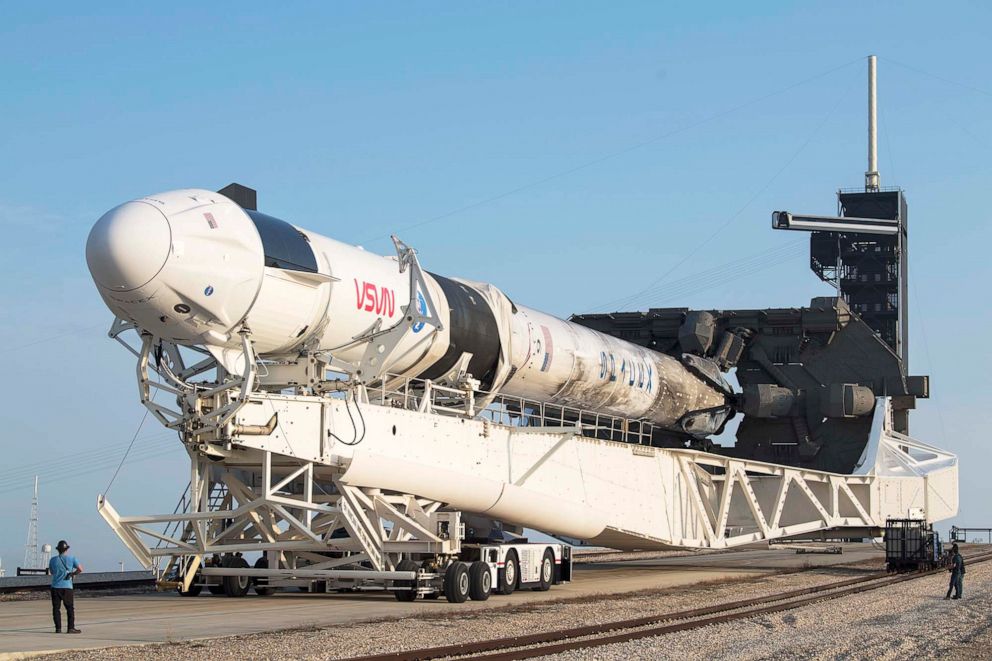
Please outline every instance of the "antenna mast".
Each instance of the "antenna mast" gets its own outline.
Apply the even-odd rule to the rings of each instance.
[[[34,493],[32,504],[26,545],[25,545],[24,568],[39,568],[40,563],[38,549],[38,476],[35,476]]]
[[[869,104],[868,111],[868,170],[865,174],[865,192],[877,192],[880,187],[880,179],[877,161],[877,103],[876,72],[876,56],[871,54],[868,58],[868,100]]]

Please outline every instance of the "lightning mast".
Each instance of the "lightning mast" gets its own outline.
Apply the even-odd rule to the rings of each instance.
[[[868,99],[869,103],[868,114],[868,169],[865,174],[865,192],[878,192],[880,188],[880,178],[878,170],[877,153],[877,97],[876,74],[876,55],[871,55],[868,59],[869,70],[868,75]]]
[[[24,564],[24,568],[38,568],[40,562],[38,544],[38,476],[35,476],[34,493],[31,509],[27,539],[25,547]]]

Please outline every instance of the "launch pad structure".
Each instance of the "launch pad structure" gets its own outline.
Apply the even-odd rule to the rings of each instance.
[[[160,569],[160,585],[193,596],[203,588],[235,597],[282,588],[391,590],[399,600],[444,596],[457,602],[525,588],[546,589],[571,577],[569,544],[527,541],[528,528],[563,540],[622,549],[725,548],[784,538],[876,536],[887,520],[914,513],[932,522],[957,514],[957,457],[910,436],[908,414],[929,392],[928,377],[908,375],[906,330],[907,234],[905,197],[879,188],[877,165],[870,154],[865,193],[840,193],[837,218],[775,212],[773,227],[811,231],[811,268],[839,292],[797,309],[700,311],[677,308],[574,317],[569,323],[516,304],[491,285],[451,279],[422,271],[416,252],[394,237],[396,259],[379,258],[257,212],[255,191],[233,184],[219,192],[181,190],[128,203],[104,215],[90,237],[86,256],[105,301],[117,315],[109,334],[135,354],[140,399],[160,423],[177,432],[190,458],[190,485],[173,514],[122,515],[101,495],[98,511],[144,567]],[[140,229],[144,249],[165,261],[158,273],[114,242]],[[736,413],[744,413],[732,448],[715,445],[712,439]],[[223,248],[226,267],[204,288],[200,270]],[[257,271],[258,288],[252,296],[235,279]],[[734,369],[742,392],[735,392],[722,375]],[[165,232],[164,253],[153,232]]]

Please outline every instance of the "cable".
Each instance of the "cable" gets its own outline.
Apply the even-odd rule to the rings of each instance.
[[[337,436],[333,431],[328,433],[339,442],[347,446],[355,446],[361,443],[364,439],[367,429],[365,421],[356,397],[355,401],[356,409],[362,422],[362,431],[361,438],[358,437],[358,429],[354,417],[350,410],[349,399],[346,395],[344,399],[347,411],[353,427],[353,438],[351,442],[344,441],[341,437]]]
[[[2,353],[13,353],[36,345],[50,342],[72,335],[78,334],[83,332],[100,328],[104,324],[96,324],[68,331],[46,338],[37,340],[18,346],[10,348],[5,348]]]
[[[813,81],[829,75],[863,60],[863,56],[775,91],[750,100],[682,127],[626,147],[578,165],[506,191],[427,219],[399,227],[393,234],[404,232],[424,226],[505,198],[526,190],[537,187],[543,184],[569,175],[656,143],[734,113],[747,107],[780,95]],[[362,244],[390,237],[389,233],[369,238]]]
[[[107,495],[127,457],[149,413],[149,409],[145,406],[145,411],[128,447],[103,493],[104,497]]]
[[[925,325],[923,319],[923,315],[913,315],[919,319],[917,321],[923,342],[924,350],[927,361],[927,371],[932,373],[933,365],[931,358]],[[942,439],[942,443],[946,443],[948,438],[939,400],[936,396],[931,395],[930,398],[934,403],[937,413],[938,421],[941,429]],[[922,308],[921,300],[914,279],[911,283],[914,300],[915,299],[918,308]]]
[[[646,297],[656,294],[664,294],[664,298],[669,299],[674,292],[683,295],[708,288],[709,284],[701,285],[709,282],[714,278],[730,280],[771,267],[783,261],[805,253],[805,240],[799,240],[768,249],[678,279],[643,291],[636,296],[631,296],[621,300],[620,305],[628,306],[633,303],[635,298]]]
[[[725,221],[711,234],[675,264],[641,291],[618,300],[623,301],[635,300],[664,280],[672,273],[684,264],[717,236],[736,219],[785,172],[796,159],[802,153],[831,117],[844,99],[844,95],[838,95],[838,99],[801,145],[764,185],[749,198],[746,203]],[[616,300],[597,306],[594,310],[603,310],[615,304]]]
[[[654,300],[650,307],[657,307],[664,302],[682,299],[689,295],[725,284],[729,280],[739,280],[795,258],[806,255],[805,246],[797,250],[783,256],[775,262],[753,264],[749,267],[738,271],[730,277],[725,277],[721,274],[717,274],[697,283],[690,287],[668,291],[662,298]]]
[[[957,120],[950,115],[950,113],[945,113],[945,118],[959,128],[965,134],[982,145],[987,149],[992,149],[992,142],[990,142],[988,138],[978,135],[967,128]]]
[[[878,59],[883,60],[919,74],[925,75],[940,81],[988,96],[992,96],[992,92],[940,76],[920,69],[892,59],[887,57],[878,56]]]

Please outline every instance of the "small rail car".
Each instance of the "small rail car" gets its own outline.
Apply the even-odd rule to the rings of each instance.
[[[887,519],[884,536],[886,555],[886,569],[890,572],[923,571],[947,564],[938,532],[934,531],[931,524],[922,519]]]

